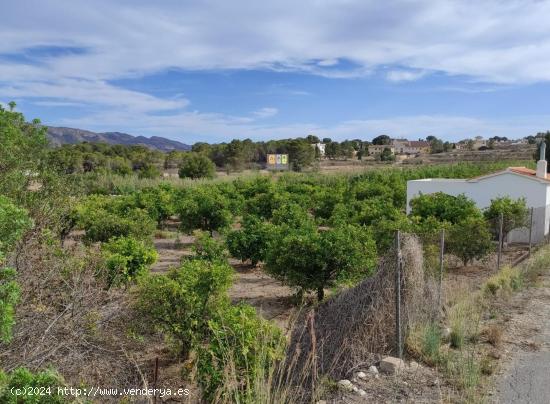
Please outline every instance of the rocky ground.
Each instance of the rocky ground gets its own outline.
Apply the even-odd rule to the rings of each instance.
[[[388,358],[363,370],[358,370],[350,380],[342,380],[338,382],[335,391],[316,404],[388,403],[436,403],[449,402],[453,389],[443,380],[439,377],[434,369],[423,366],[415,362],[404,363],[400,364],[397,358]]]

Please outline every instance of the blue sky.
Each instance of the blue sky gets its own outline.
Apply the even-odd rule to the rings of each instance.
[[[303,136],[311,133],[340,140],[348,138],[371,139],[381,133],[413,139],[433,135],[449,140],[496,135],[518,138],[550,129],[550,31],[547,27],[550,2],[510,0],[411,1],[317,0],[297,2],[286,0],[260,2],[204,0],[200,1],[84,0],[27,0],[5,4],[0,19],[0,103],[14,100],[29,119],[39,117],[45,124],[101,131],[119,131],[146,136],[159,135],[189,143],[200,141],[217,142],[249,137],[256,140]]]

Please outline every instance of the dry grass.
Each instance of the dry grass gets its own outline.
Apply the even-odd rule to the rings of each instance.
[[[302,313],[298,318],[297,326],[292,332],[288,355],[292,358],[293,371],[303,375],[305,369],[311,369],[309,377],[312,385],[318,384],[314,381],[326,375],[335,379],[347,378],[358,366],[369,365],[377,361],[380,355],[395,352],[395,285],[396,255],[392,250],[382,261],[375,275],[365,280],[355,287],[344,291],[313,309]],[[436,295],[431,281],[424,276],[421,248],[417,238],[413,236],[404,236],[402,243],[403,269],[401,282],[402,296],[402,318],[403,336],[410,325],[436,317],[434,312]]]

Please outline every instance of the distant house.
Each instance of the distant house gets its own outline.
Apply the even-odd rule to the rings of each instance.
[[[514,199],[525,198],[528,207],[533,208],[533,223],[532,238],[533,242],[540,242],[549,233],[550,217],[550,179],[547,175],[547,163],[544,157],[545,147],[541,147],[541,158],[537,165],[537,171],[523,167],[512,167],[490,174],[470,179],[448,179],[434,178],[407,181],[407,213],[410,213],[410,200],[422,194],[430,194],[440,192],[455,196],[462,194],[474,201],[478,207],[482,209],[490,206],[491,200],[500,197],[509,197]],[[529,242],[529,231],[525,229],[518,229],[511,232],[508,236],[508,242]]]
[[[315,143],[311,145],[314,149],[318,150],[320,158],[325,156],[325,143]]]
[[[393,140],[392,144],[397,154],[426,154],[430,153],[431,148],[429,142],[425,141],[419,141],[397,140]]]
[[[391,153],[395,155],[395,148],[391,145],[369,145],[368,148],[368,152],[369,156],[374,156],[382,154],[382,152],[386,149],[390,149]]]

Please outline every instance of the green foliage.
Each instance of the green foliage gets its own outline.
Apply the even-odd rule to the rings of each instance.
[[[195,241],[193,246],[193,250],[195,254],[195,259],[199,259],[203,260],[221,262],[226,262],[227,254],[224,243],[215,239],[208,233],[199,231],[194,232],[195,237]]]
[[[253,404],[259,402],[257,383],[261,383],[269,368],[278,360],[282,359],[284,351],[284,338],[281,331],[269,322],[261,318],[251,306],[241,304],[236,306],[226,305],[217,310],[212,318],[208,323],[208,343],[200,346],[197,367],[199,384],[203,392],[203,398],[211,403],[216,397],[227,402],[248,403]],[[238,382],[236,386],[232,386],[234,381]]]
[[[481,212],[476,206],[474,201],[463,195],[453,196],[440,192],[431,194],[424,194],[415,198],[410,201],[411,211],[411,216],[419,217],[422,220],[432,217],[441,222],[447,222],[455,224],[471,217],[481,217]]]
[[[372,144],[375,145],[390,145],[391,143],[391,138],[387,135],[380,135],[374,138],[373,137]]]
[[[233,276],[233,269],[225,263],[202,260],[188,260],[183,262],[180,268],[171,270],[167,275],[152,275],[143,278],[139,288],[137,306],[141,313],[157,327],[167,333],[175,340],[185,357],[187,356],[191,348],[197,346],[207,333],[208,322],[221,304],[225,304],[227,299],[226,292],[232,282]]]
[[[229,203],[225,196],[215,187],[199,186],[181,194],[176,203],[176,211],[180,217],[182,229],[189,232],[196,229],[200,229],[211,233],[215,230],[222,230],[228,227],[231,223],[232,217],[229,207]]]
[[[12,196],[17,199],[27,192],[27,188],[40,172],[42,163],[45,162],[47,141],[46,136],[46,128],[40,125],[40,121],[26,122],[23,114],[13,111],[13,109],[7,110],[0,105],[0,194]]]
[[[79,204],[76,209],[75,214],[77,225],[86,231],[85,238],[86,242],[96,242],[100,241],[105,242],[114,237],[123,237],[130,236],[138,238],[148,238],[154,231],[156,226],[147,211],[136,207],[134,199],[129,197],[92,196],[86,199]]]
[[[500,217],[503,216],[503,236],[506,237],[509,232],[514,229],[526,226],[529,212],[526,203],[525,198],[520,198],[515,200],[508,197],[499,197],[501,198],[492,199],[489,207],[484,212],[484,216],[492,226],[493,234],[497,236],[500,230]]]
[[[0,267],[0,342],[6,343],[10,341],[12,336],[12,329],[15,323],[15,306],[19,300],[20,296],[20,288],[16,280],[16,272],[14,269],[5,267]],[[3,260],[2,253],[0,253],[0,264]]]
[[[160,175],[159,168],[163,163],[164,156],[162,152],[138,145],[127,145],[83,142],[78,144],[62,145],[48,151],[48,165],[57,171],[65,174],[96,173],[105,173],[121,175],[127,175],[134,172],[141,178],[154,178]]]
[[[315,159],[315,150],[307,141],[300,139],[294,139],[289,142],[288,147],[289,160],[292,168],[295,171],[301,171],[311,165]]]
[[[180,164],[178,173],[180,178],[189,178],[193,179],[206,178],[213,178],[215,173],[215,165],[208,157],[200,153],[192,152],[184,155]]]
[[[61,376],[52,370],[45,370],[34,373],[25,368],[18,368],[6,374],[0,371],[0,402],[7,404],[59,404],[68,403],[72,400],[58,393],[58,387],[65,387],[65,383]],[[26,391],[34,394],[18,395],[12,394],[12,390],[19,389],[20,392]]]
[[[354,282],[367,275],[373,270],[376,260],[376,247],[372,236],[366,229],[351,225],[346,225],[324,231],[320,231],[310,225],[296,229],[290,228],[283,228],[271,244],[266,261],[266,270],[271,274],[291,286],[298,287],[304,290],[316,290],[320,301],[324,295],[324,288],[332,286],[339,282]]]
[[[118,237],[110,240],[102,245],[102,250],[105,258],[106,272],[106,279],[108,287],[128,284],[147,273],[150,267],[157,259],[158,255],[154,247],[148,246],[141,240],[130,237]]]
[[[168,184],[162,184],[157,187],[146,188],[140,191],[135,193],[136,207],[146,210],[150,217],[160,225],[168,218],[175,213],[174,206],[174,198],[175,190]]]
[[[267,254],[269,243],[273,236],[274,228],[270,224],[266,223],[254,216],[246,216],[243,220],[241,229],[232,231],[227,234],[226,241],[228,249],[232,256],[242,260],[250,260],[255,267],[259,261],[264,261]]]
[[[24,232],[30,228],[32,224],[32,222],[26,210],[15,205],[7,198],[1,195],[0,196],[0,253],[2,252],[6,253],[14,247],[16,242],[23,236]]]
[[[393,161],[395,160],[395,156],[394,154],[389,147],[388,148],[384,148],[384,149],[380,155],[379,154],[380,161],[387,162]]]
[[[491,238],[487,223],[482,217],[469,217],[454,225],[449,229],[446,245],[446,250],[460,258],[466,266],[472,259],[481,259],[490,253],[493,249]]]

